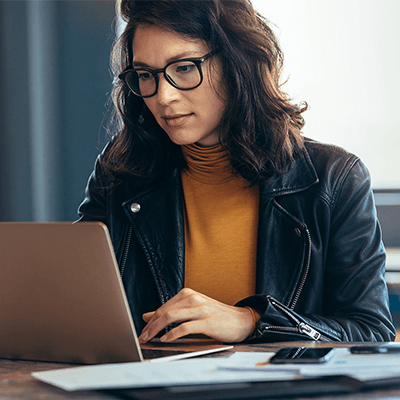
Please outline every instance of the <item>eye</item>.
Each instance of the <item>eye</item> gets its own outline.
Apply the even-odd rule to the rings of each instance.
[[[152,78],[152,74],[150,72],[143,70],[136,70],[137,75],[139,80],[142,81],[146,81],[151,79]]]
[[[193,72],[196,68],[196,66],[192,63],[187,63],[183,64],[177,64],[176,67],[176,73],[183,74],[187,74]]]

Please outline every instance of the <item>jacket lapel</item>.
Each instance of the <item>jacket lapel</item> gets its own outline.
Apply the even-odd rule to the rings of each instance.
[[[183,207],[183,191],[180,176],[180,172],[176,170],[172,176],[155,186],[132,197],[122,205],[131,223],[135,233],[142,247],[157,285],[163,296],[163,301],[167,301],[182,289],[184,284],[184,230]]]
[[[318,176],[308,153],[306,149],[294,158],[289,168],[283,176],[275,180],[264,182],[260,185],[260,195],[266,197],[274,197],[286,194],[295,193],[304,190],[313,185],[319,182]]]
[[[302,191],[319,182],[315,169],[307,152],[305,150],[294,160],[285,175],[275,181],[262,183],[260,187],[259,223],[257,253],[257,259],[256,292],[269,294],[287,305],[291,303],[301,278],[305,272],[309,243],[309,236],[306,224],[279,204],[278,197]]]

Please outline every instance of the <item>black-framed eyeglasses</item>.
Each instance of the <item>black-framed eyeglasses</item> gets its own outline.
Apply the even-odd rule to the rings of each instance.
[[[167,63],[164,68],[154,70],[147,68],[140,67],[140,68],[129,67],[120,74],[119,78],[125,82],[130,90],[136,95],[143,98],[154,96],[158,92],[159,79],[158,74],[162,73],[167,81],[174,87],[180,90],[191,90],[200,86],[203,81],[203,75],[201,67],[202,63],[216,54],[219,50],[215,49],[201,58],[187,58]]]

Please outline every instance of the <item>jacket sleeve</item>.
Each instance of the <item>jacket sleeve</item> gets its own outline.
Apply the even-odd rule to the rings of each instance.
[[[363,163],[358,160],[349,168],[347,173],[331,179],[330,208],[330,226],[326,249],[325,265],[320,266],[324,277],[323,313],[302,313],[301,306],[292,310],[267,294],[259,294],[240,301],[236,306],[249,306],[257,310],[261,315],[254,333],[248,341],[281,341],[302,340],[337,341],[392,341],[396,337],[388,304],[388,296],[385,278],[385,251],[382,243],[380,227],[377,220],[369,173]]]
[[[100,154],[96,160],[94,170],[89,178],[85,191],[85,197],[78,209],[79,221],[98,221],[107,224],[107,209],[106,205],[107,197],[106,193],[107,189],[104,179],[104,174],[101,165],[100,159],[101,155]]]

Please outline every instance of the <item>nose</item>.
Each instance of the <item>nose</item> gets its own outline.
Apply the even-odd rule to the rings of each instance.
[[[161,73],[160,75],[157,94],[156,94],[158,102],[162,105],[167,105],[174,101],[178,100],[180,96],[180,91],[169,83]]]

